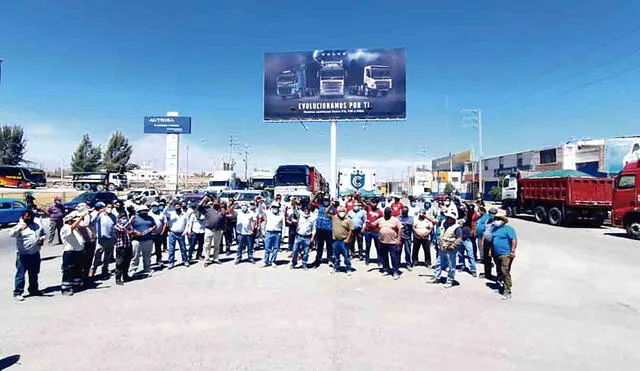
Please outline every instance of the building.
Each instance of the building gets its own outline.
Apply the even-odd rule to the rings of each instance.
[[[415,172],[411,174],[409,181],[411,189],[410,194],[414,196],[418,196],[422,194],[431,192],[434,188],[434,184],[433,173],[425,166],[417,166]]]

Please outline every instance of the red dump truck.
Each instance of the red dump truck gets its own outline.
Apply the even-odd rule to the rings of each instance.
[[[620,227],[625,229],[629,237],[633,238],[640,239],[640,182],[637,181],[640,177],[640,161],[627,164],[615,179],[615,185],[613,193],[613,206],[611,219],[614,226]]]
[[[537,174],[530,177],[523,177],[519,174],[507,176],[503,181],[502,200],[502,205],[508,215],[513,216],[524,213],[533,214],[537,222],[546,223],[557,226],[570,224],[577,221],[586,221],[595,226],[601,226],[612,207],[612,179],[590,177],[586,174],[574,171],[564,171],[560,170]]]

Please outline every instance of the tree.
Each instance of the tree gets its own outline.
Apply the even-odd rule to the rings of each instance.
[[[447,182],[444,189],[444,193],[449,194],[451,194],[455,189],[454,185],[452,183],[448,182],[448,184]]]
[[[71,166],[73,172],[88,172],[97,171],[101,164],[101,158],[102,156],[100,146],[94,146],[88,134],[84,134],[81,141],[78,146],[72,157]]]
[[[489,193],[495,200],[499,200],[498,201],[502,199],[502,187],[500,186],[494,186],[490,189]]]
[[[26,161],[23,158],[26,152],[26,141],[24,138],[24,132],[22,128],[18,126],[10,126],[7,125],[0,127],[0,164],[7,165],[18,165]]]
[[[106,146],[103,156],[103,166],[105,170],[115,172],[124,172],[130,170],[128,163],[132,154],[132,148],[124,134],[118,131],[113,133]]]

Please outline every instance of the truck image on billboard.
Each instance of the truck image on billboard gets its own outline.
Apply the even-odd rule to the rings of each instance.
[[[406,119],[406,91],[405,48],[391,49],[319,50],[304,52],[278,53],[266,53],[264,57],[264,121],[313,121],[390,120]]]

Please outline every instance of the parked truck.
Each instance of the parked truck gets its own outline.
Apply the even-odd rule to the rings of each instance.
[[[618,175],[614,181],[613,198],[613,205],[611,219],[614,226],[620,227],[625,229],[628,236],[636,239],[640,239],[640,186],[638,180],[640,177],[640,161],[628,163]]]
[[[612,179],[596,178],[586,175],[574,174],[570,176],[562,172],[555,171],[537,174],[530,177],[522,177],[520,173],[505,177],[502,184],[502,205],[508,216],[515,216],[519,214],[533,214],[536,221],[558,226],[570,224],[577,221],[587,221],[595,226],[601,226],[612,206]]]
[[[332,60],[330,61],[321,61],[321,67],[318,72],[318,76],[320,81],[320,97],[326,97],[335,96],[342,97],[345,93],[345,80],[347,73],[343,65],[343,60]]]
[[[300,98],[315,95],[315,90],[309,86],[309,82],[307,78],[306,68],[304,64],[281,71],[276,78],[277,95],[284,99],[291,98]]]
[[[223,191],[236,189],[236,184],[237,178],[235,172],[230,170],[218,170],[220,171],[215,171],[213,176],[208,182],[207,192],[218,194]]]
[[[122,190],[127,187],[127,178],[125,174],[103,171],[105,172],[78,172],[72,174],[72,181],[73,187],[77,190],[89,191],[93,190],[98,192],[107,190],[112,192],[116,190]]]

